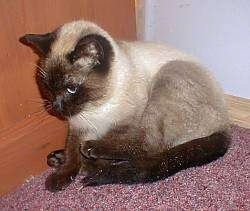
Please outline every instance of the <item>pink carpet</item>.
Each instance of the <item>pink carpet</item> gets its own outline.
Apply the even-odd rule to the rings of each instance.
[[[20,187],[14,192],[0,198],[0,210],[84,210],[150,210],[195,209],[250,210],[250,180],[249,176],[250,170],[250,130],[234,126],[232,137],[233,141],[231,147],[224,157],[204,166],[181,171],[173,176],[161,181],[149,184],[125,185],[105,185],[97,187],[91,187],[81,188],[80,178],[65,191],[57,193],[51,193],[44,190],[44,184],[45,176],[50,172],[47,172],[37,177],[31,179]]]

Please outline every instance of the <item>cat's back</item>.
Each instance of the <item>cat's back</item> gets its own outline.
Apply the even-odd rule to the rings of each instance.
[[[164,74],[170,77],[179,73],[179,81],[185,81],[190,80],[194,83],[199,83],[208,84],[207,87],[210,91],[215,92],[220,96],[222,96],[222,91],[220,86],[215,79],[209,70],[200,63],[196,58],[185,53],[169,45],[165,44],[149,42],[142,42],[137,41],[133,42],[119,42],[120,47],[124,50],[135,68],[139,72],[146,74],[145,78],[148,77],[149,81],[154,82],[161,71],[160,75]],[[170,65],[172,67],[171,70],[165,67]],[[181,63],[183,65],[177,65]],[[189,68],[190,66],[195,68]]]
[[[175,140],[173,145],[179,144],[192,139],[209,135],[218,130],[227,127],[228,121],[228,116],[222,90],[220,86],[209,71],[204,67],[194,58],[170,46],[154,43],[136,42],[126,43],[121,43],[121,47],[123,48],[138,71],[145,72],[150,82],[150,102],[148,102],[148,115],[158,111],[158,114],[153,115],[163,119],[168,136],[166,140]],[[156,122],[161,122],[158,118]]]
[[[119,44],[121,48],[125,51],[130,60],[138,71],[142,71],[147,73],[148,77],[152,79],[162,66],[169,62],[177,60],[186,61],[192,61],[196,62],[196,59],[180,51],[169,45],[165,44],[150,42],[139,42],[141,41],[130,42],[120,41]]]

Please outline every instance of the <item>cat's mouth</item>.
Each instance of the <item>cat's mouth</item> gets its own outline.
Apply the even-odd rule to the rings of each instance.
[[[80,107],[79,109],[78,106],[68,105],[64,103],[57,103],[59,102],[55,103],[53,101],[52,106],[51,113],[49,113],[59,118],[59,119],[68,120],[66,119],[70,118],[76,114],[80,111]]]
[[[55,102],[51,102],[53,103],[50,103],[50,109],[47,109],[45,105],[45,108],[46,110],[49,114],[54,116],[62,120],[66,120],[73,115],[70,111],[68,111],[62,103]]]

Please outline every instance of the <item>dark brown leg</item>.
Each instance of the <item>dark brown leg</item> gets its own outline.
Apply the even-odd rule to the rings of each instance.
[[[134,166],[132,161],[124,161],[110,160],[99,159],[95,160],[92,160],[92,161],[88,163],[93,166],[87,169],[90,171],[82,181],[83,186],[89,186],[105,184],[112,183],[132,183],[137,181],[140,179],[138,178],[140,171],[139,173],[138,169]]]
[[[47,177],[45,184],[46,188],[47,189],[53,192],[65,189],[74,179],[75,177],[78,173],[81,165],[79,147],[80,146],[79,139],[77,133],[70,131],[67,138],[66,142],[65,153],[65,162],[57,168],[56,172]]]
[[[87,167],[88,173],[86,177],[82,181],[84,186],[105,184],[110,183],[133,183],[140,180],[143,175],[143,168],[141,168],[140,163],[147,155],[143,148],[143,143],[145,135],[144,131],[139,130],[135,128],[124,127],[115,129],[100,140],[87,141],[80,147],[80,151],[84,158],[86,158],[92,162],[88,163],[89,167]]]
[[[80,147],[80,151],[83,156],[89,159],[99,159],[110,160],[125,161],[133,159],[137,159],[146,156],[146,153],[143,148],[143,142],[145,135],[143,131],[129,128],[125,127],[116,129],[109,133],[104,137],[100,140],[93,140],[87,141]]]

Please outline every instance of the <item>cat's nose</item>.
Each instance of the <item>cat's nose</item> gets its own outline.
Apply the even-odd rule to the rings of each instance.
[[[58,112],[61,112],[63,110],[62,99],[60,98],[56,98],[56,99],[52,104],[54,110]]]

